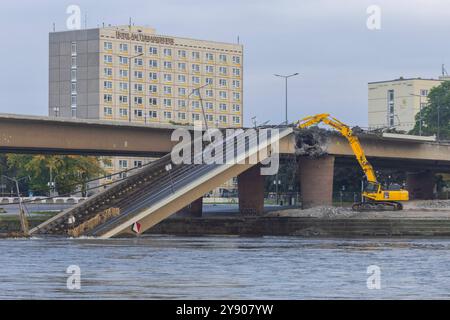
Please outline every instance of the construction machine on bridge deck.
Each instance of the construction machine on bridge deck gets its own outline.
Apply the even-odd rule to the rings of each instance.
[[[368,161],[362,148],[358,138],[353,132],[351,128],[328,114],[325,113],[307,117],[298,121],[296,125],[300,129],[309,127],[316,124],[323,123],[335,129],[343,135],[348,141],[358,162],[365,174],[367,179],[367,183],[363,191],[363,201],[358,203],[353,204],[352,209],[356,211],[377,210],[375,211],[392,210],[403,210],[403,205],[400,201],[409,201],[409,195],[408,191],[397,187],[396,190],[384,190],[381,185],[377,180],[376,174],[372,166]]]

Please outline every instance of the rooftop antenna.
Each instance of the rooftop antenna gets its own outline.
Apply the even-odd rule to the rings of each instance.
[[[85,29],[87,29],[87,19],[88,15],[87,17],[87,11],[85,14]]]
[[[54,33],[56,29],[55,22],[53,22],[53,31]]]
[[[237,39],[237,44],[240,44],[240,38],[238,34]]]
[[[446,71],[445,64],[442,64],[442,76],[448,76],[447,69]]]

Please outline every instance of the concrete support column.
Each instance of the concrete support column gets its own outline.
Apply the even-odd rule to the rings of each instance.
[[[409,192],[410,199],[413,200],[417,199],[418,200],[428,200],[434,198],[434,188],[435,184],[434,173],[428,170],[423,172],[413,173],[408,173],[406,180],[406,187]]]
[[[260,165],[255,165],[242,173],[237,177],[238,181],[238,186],[239,208],[240,214],[245,215],[261,215],[264,211],[264,177],[260,173]]]
[[[202,216],[203,198],[203,197],[200,198],[192,202],[188,207],[188,214],[191,216],[196,217],[200,217]]]
[[[333,182],[334,176],[334,164],[335,156],[324,156],[326,157],[316,158],[300,157],[299,164],[300,188],[303,207],[306,208],[323,205],[331,205],[332,203]]]

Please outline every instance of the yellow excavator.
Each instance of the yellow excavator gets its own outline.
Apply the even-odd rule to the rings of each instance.
[[[374,210],[378,211],[389,210],[403,210],[403,205],[400,201],[409,201],[409,195],[408,191],[400,188],[401,187],[391,188],[388,190],[383,190],[381,185],[378,181],[374,170],[371,164],[369,163],[361,146],[358,138],[348,126],[336,119],[325,113],[307,117],[298,121],[295,125],[299,128],[306,128],[316,124],[323,123],[339,131],[348,141],[358,162],[365,174],[367,179],[367,183],[363,191],[363,201],[358,203],[353,204],[352,209],[356,211],[361,211]]]

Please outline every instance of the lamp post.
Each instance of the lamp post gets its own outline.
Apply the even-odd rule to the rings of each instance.
[[[409,94],[412,96],[419,97],[419,135],[422,136],[422,95],[413,94]]]
[[[15,184],[17,195],[19,199],[19,213],[21,225],[21,228],[24,235],[28,235],[29,233],[28,222],[26,218],[25,212],[23,207],[22,198],[20,194],[19,183],[19,181],[26,179],[30,179],[30,177],[29,176],[23,177],[19,179],[13,178],[11,178],[5,175],[3,175],[3,177],[11,181]]]
[[[285,120],[286,126],[288,123],[288,85],[288,79],[291,77],[299,75],[299,73],[293,73],[295,74],[285,75],[273,74],[277,77],[280,77],[285,79]]]
[[[130,123],[132,119],[131,118],[131,61],[134,59],[143,55],[143,53],[140,53],[140,54],[133,56],[129,57],[128,60],[129,67],[128,70],[129,73],[128,78],[128,103],[129,121]],[[123,58],[125,56],[118,56]],[[131,47],[128,49],[131,50]]]

